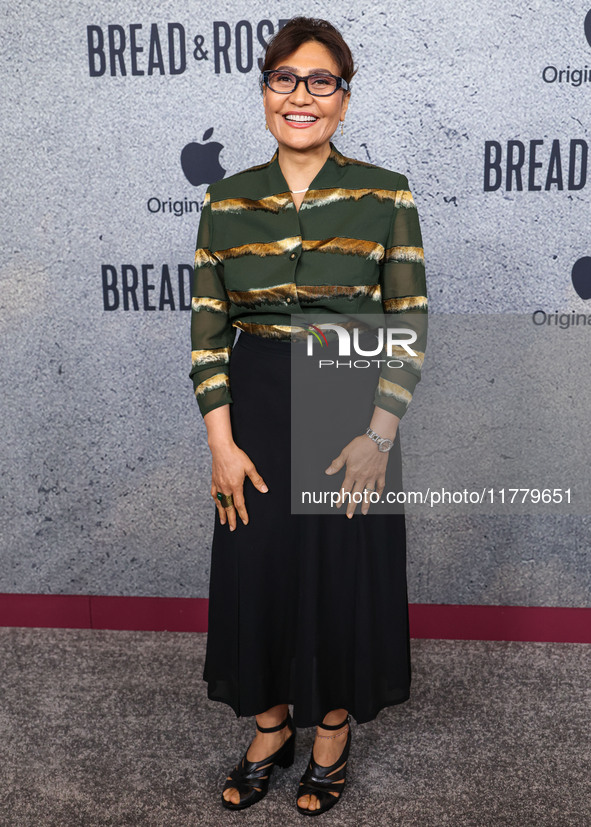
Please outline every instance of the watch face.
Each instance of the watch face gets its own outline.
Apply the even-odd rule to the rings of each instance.
[[[378,447],[380,452],[385,452],[389,451],[392,447],[393,445],[393,441],[389,439],[384,438],[381,443]]]

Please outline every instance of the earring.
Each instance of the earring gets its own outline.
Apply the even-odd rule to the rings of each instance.
[[[269,130],[268,124],[269,123],[265,122],[265,129],[268,130]]]
[[[343,129],[344,120],[342,120],[341,123],[341,135],[343,135],[344,134]]]

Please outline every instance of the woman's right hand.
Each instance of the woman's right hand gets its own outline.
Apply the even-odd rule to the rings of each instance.
[[[248,524],[249,520],[245,504],[243,489],[244,480],[247,475],[256,488],[263,493],[267,492],[268,488],[249,456],[231,440],[227,440],[210,448],[212,455],[212,474],[211,493],[214,498],[222,526],[228,521],[232,532],[236,527],[236,513],[238,512],[244,524]],[[226,509],[217,497],[218,492],[228,495],[232,494],[234,505]]]

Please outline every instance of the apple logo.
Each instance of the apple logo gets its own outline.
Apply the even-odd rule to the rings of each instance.
[[[591,298],[591,257],[586,256],[576,261],[572,269],[571,277],[574,288],[581,299],[587,300]]]
[[[591,47],[591,8],[586,16],[584,24],[584,28],[586,37],[589,44]]]
[[[222,168],[219,162],[219,155],[223,147],[222,143],[214,142],[200,144],[192,141],[183,148],[180,158],[182,169],[188,181],[194,186],[214,183],[224,177],[226,170]],[[202,141],[207,142],[214,130],[210,127],[203,135]]]

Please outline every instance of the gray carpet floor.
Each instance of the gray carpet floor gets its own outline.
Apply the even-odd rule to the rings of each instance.
[[[295,794],[313,742],[314,728],[298,729],[295,764],[287,770],[275,769],[266,798],[244,812],[226,812],[219,799],[225,776],[240,758],[254,734],[254,719],[237,719],[230,707],[209,701],[202,675],[205,635],[74,630],[0,629],[0,824],[4,827],[97,827],[112,825],[145,825],[151,827],[192,827],[196,825],[299,825],[309,823],[295,809]],[[411,700],[382,710],[374,721],[361,725],[352,722],[352,743],[346,787],[339,803],[316,823],[328,825],[415,825],[419,827],[506,825],[518,827],[588,827],[591,823],[591,646],[578,644],[413,640]]]

